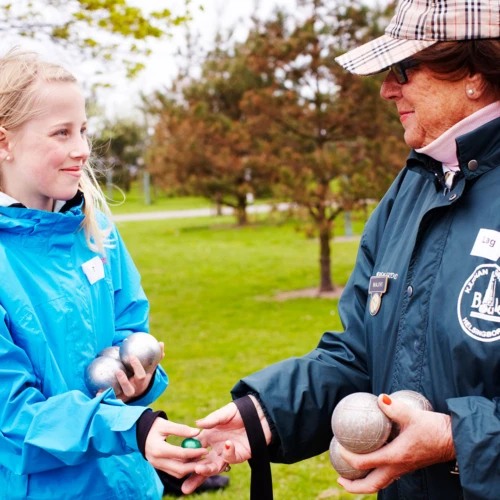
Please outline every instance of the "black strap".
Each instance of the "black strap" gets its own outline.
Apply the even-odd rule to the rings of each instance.
[[[253,402],[249,396],[244,397],[233,401],[236,405],[242,418],[248,438],[252,456],[249,462],[252,471],[251,475],[250,496],[250,500],[273,500],[273,494],[272,477],[269,454],[265,437],[257,411]]]

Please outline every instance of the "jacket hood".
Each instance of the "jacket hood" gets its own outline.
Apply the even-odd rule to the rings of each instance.
[[[12,233],[35,235],[39,236],[46,235],[72,233],[76,232],[82,224],[85,217],[83,213],[83,207],[84,203],[82,194],[78,193],[75,197],[67,203],[69,209],[58,212],[51,212],[40,210],[26,208],[19,204],[15,206],[0,207],[0,238],[3,231],[8,231]]]

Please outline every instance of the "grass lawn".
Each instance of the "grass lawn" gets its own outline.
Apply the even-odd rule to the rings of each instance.
[[[241,230],[230,225],[227,219],[194,219],[120,223],[119,228],[142,275],[144,288],[151,302],[151,332],[165,343],[166,356],[162,363],[170,378],[170,386],[154,407],[165,409],[172,420],[193,425],[194,421],[230,401],[230,389],[240,378],[281,359],[306,353],[315,347],[323,330],[340,328],[336,299],[299,299],[282,302],[271,300],[276,292],[312,287],[318,284],[318,243],[297,232],[292,222],[280,226],[261,223]],[[275,500],[361,499],[374,497],[342,493],[336,483],[336,476],[326,453],[307,461],[292,465],[273,465]],[[249,468],[246,463],[232,468],[230,486],[225,492],[197,495],[199,500],[246,500],[249,496]],[[333,242],[333,280],[340,285],[345,283],[353,266],[358,242]]]
[[[212,203],[204,198],[191,196],[181,197],[168,197],[158,189],[156,196],[152,196],[152,203],[148,205],[145,204],[145,198],[142,186],[138,183],[133,183],[130,192],[124,194],[117,189],[113,189],[112,202],[110,202],[110,207],[113,214],[123,214],[155,211],[182,210],[213,207]],[[103,186],[104,194],[109,195],[105,185]]]
[[[193,196],[180,196],[176,197],[168,196],[159,189],[155,193],[151,190],[151,204],[147,205],[145,202],[145,196],[141,182],[133,182],[129,193],[124,193],[115,188],[112,191],[112,201],[109,203],[112,213],[116,215],[121,214],[158,211],[185,210],[203,208],[215,208],[215,204],[211,202],[206,198]],[[104,194],[109,195],[107,188],[104,184],[102,187]],[[268,203],[268,200],[257,200],[256,204]]]

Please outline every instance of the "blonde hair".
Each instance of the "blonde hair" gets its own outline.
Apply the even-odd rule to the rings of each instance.
[[[41,82],[52,83],[77,83],[76,78],[61,66],[40,60],[38,53],[26,52],[13,49],[0,59],[0,125],[8,130],[14,130],[35,116],[41,111],[37,106],[39,91],[37,83]],[[97,181],[93,170],[88,160],[84,165],[83,173],[78,186],[84,197],[84,203],[83,212],[85,217],[81,227],[84,231],[89,248],[104,255],[104,247],[109,246],[108,237],[111,231],[109,220],[111,214],[104,195]],[[107,218],[107,224],[99,224],[97,210],[102,211]]]

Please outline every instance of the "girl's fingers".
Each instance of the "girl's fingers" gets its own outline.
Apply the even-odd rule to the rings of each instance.
[[[122,370],[118,370],[115,375],[118,381],[119,382],[124,395],[129,398],[133,397],[134,396],[136,391],[134,386],[127,377],[127,375]]]
[[[157,418],[153,424],[160,434],[161,433],[165,438],[170,435],[174,435],[187,438],[190,437],[195,437],[200,434],[201,430],[196,428],[191,427],[184,424],[180,424],[167,420]]]
[[[208,453],[208,450],[203,448],[197,449],[191,449],[183,448],[169,444],[164,441],[151,441],[148,439],[146,446],[145,454],[148,461],[156,467],[155,464],[165,460],[171,460],[188,463],[193,461],[193,464],[198,463],[196,461],[204,458],[201,458]]]
[[[177,446],[172,445],[166,442],[164,442],[161,448],[161,453],[163,453],[165,457],[172,458],[177,460],[188,461],[188,460],[201,459],[205,455],[209,454],[209,450],[205,448],[192,449],[188,448],[184,448]]]
[[[181,478],[189,474],[195,473],[194,472],[196,462],[189,462],[185,463],[174,459],[163,458],[159,458],[149,462],[157,469],[162,470],[171,475],[177,478]]]
[[[146,372],[144,368],[138,358],[134,355],[130,355],[129,360],[129,362],[133,369],[134,373],[133,377],[139,381],[144,381],[146,377]]]

